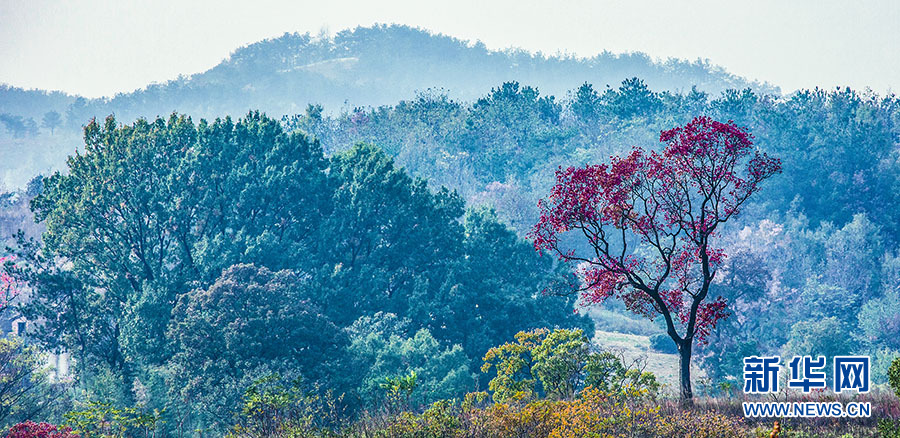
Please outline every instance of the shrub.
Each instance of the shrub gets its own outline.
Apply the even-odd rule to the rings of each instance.
[[[623,360],[610,352],[592,354],[584,368],[586,374],[585,384],[609,394],[628,396],[638,393],[649,395],[655,395],[659,388],[659,385],[654,374],[636,368],[626,367]]]
[[[635,406],[622,398],[609,396],[605,393],[592,387],[588,387],[583,391],[578,399],[568,402],[561,402],[562,408],[554,416],[554,428],[549,435],[550,438],[575,438],[587,436],[649,436],[656,427],[656,419],[659,412],[659,407]]]
[[[900,357],[894,359],[888,371],[888,380],[891,387],[899,398],[900,396]]]
[[[410,373],[404,376],[385,377],[379,385],[380,388],[386,392],[386,400],[389,410],[393,410],[396,407],[405,408],[409,408],[409,401],[412,394],[418,385],[418,375],[412,370]]]
[[[882,438],[900,438],[900,420],[881,419],[878,423],[877,428],[878,432],[878,436]],[[895,360],[895,364],[897,363]]]
[[[339,436],[357,437],[414,438],[448,438],[470,436],[463,426],[463,416],[461,410],[448,400],[443,400],[434,403],[420,415],[410,412],[372,416],[368,414],[354,424],[352,428]]]
[[[461,420],[459,414],[449,401],[444,400],[435,403],[429,408],[419,417],[418,421],[421,431],[414,436],[423,438],[432,437],[446,437],[463,436],[464,432],[461,428]]]
[[[656,425],[656,432],[658,436],[673,437],[712,438],[734,438],[746,436],[740,419],[713,412],[699,412],[682,411],[660,417]]]
[[[342,397],[334,397],[330,390],[320,394],[317,387],[312,390],[305,390],[300,379],[287,380],[275,373],[254,381],[245,391],[241,413],[236,424],[229,433],[229,437],[293,437],[327,435],[341,424],[341,411]]]
[[[108,403],[90,402],[84,410],[68,412],[64,415],[68,426],[73,427],[75,433],[87,438],[96,437],[100,438],[134,436],[140,435],[145,436],[153,436],[160,421],[160,412],[156,411],[150,413],[142,412],[135,408],[117,408]]]
[[[79,438],[78,434],[72,432],[71,428],[64,426],[60,427],[45,422],[37,423],[30,421],[26,421],[15,425],[10,428],[6,435],[7,438]]]
[[[543,400],[538,400],[524,405],[501,403],[495,403],[479,413],[475,423],[481,426],[483,436],[521,437],[546,436],[554,429],[553,417],[555,412],[563,402]]]

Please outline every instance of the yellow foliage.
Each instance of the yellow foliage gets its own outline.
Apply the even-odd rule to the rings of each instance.
[[[625,397],[612,397],[592,387],[588,387],[581,394],[579,398],[571,401],[558,402],[563,407],[555,413],[555,428],[549,433],[550,438],[596,437],[597,438],[642,436],[651,434],[656,428],[656,421],[659,411],[658,407],[635,406],[634,402]]]

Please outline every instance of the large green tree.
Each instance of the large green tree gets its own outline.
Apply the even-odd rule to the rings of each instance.
[[[45,340],[61,344],[75,353],[80,366],[89,368],[99,360],[122,376],[124,384],[130,384],[134,370],[142,364],[161,364],[171,352],[162,339],[178,296],[193,288],[211,283],[223,269],[237,262],[254,262],[277,270],[305,258],[316,219],[324,208],[317,200],[327,195],[324,160],[317,144],[300,134],[286,134],[278,122],[257,113],[252,113],[236,123],[227,118],[197,125],[184,115],[173,115],[167,120],[138,120],[132,125],[120,125],[110,116],[102,124],[94,120],[85,127],[85,151],[69,158],[67,173],[56,172],[44,181],[43,191],[31,203],[37,219],[47,226],[40,245],[22,244],[23,259],[33,262],[23,275],[35,289],[33,300],[26,311],[32,318],[45,320]]]
[[[237,410],[245,388],[258,379],[273,373],[300,376],[308,384],[317,384],[327,388],[341,388],[336,381],[347,373],[345,359],[348,340],[345,332],[332,323],[310,299],[314,292],[308,276],[285,270],[276,272],[250,265],[241,264],[230,267],[208,288],[194,290],[180,297],[168,332],[176,347],[171,362],[169,390],[173,393],[172,406],[203,406],[195,415],[208,415],[207,420],[227,426]]]

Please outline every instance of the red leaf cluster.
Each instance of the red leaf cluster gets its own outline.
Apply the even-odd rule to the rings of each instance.
[[[12,261],[12,257],[5,257],[0,257],[0,311],[1,311],[7,308],[12,300],[18,295],[19,291],[15,279],[6,272],[4,268],[5,263]]]
[[[81,436],[71,431],[70,427],[58,427],[47,422],[36,423],[32,421],[26,421],[12,426],[7,433],[7,438],[78,438]]]

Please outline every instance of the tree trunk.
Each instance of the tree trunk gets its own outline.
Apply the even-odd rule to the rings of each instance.
[[[692,404],[693,398],[691,382],[690,369],[692,349],[692,339],[687,338],[678,343],[678,348],[680,360],[680,396],[683,403],[688,404]]]

